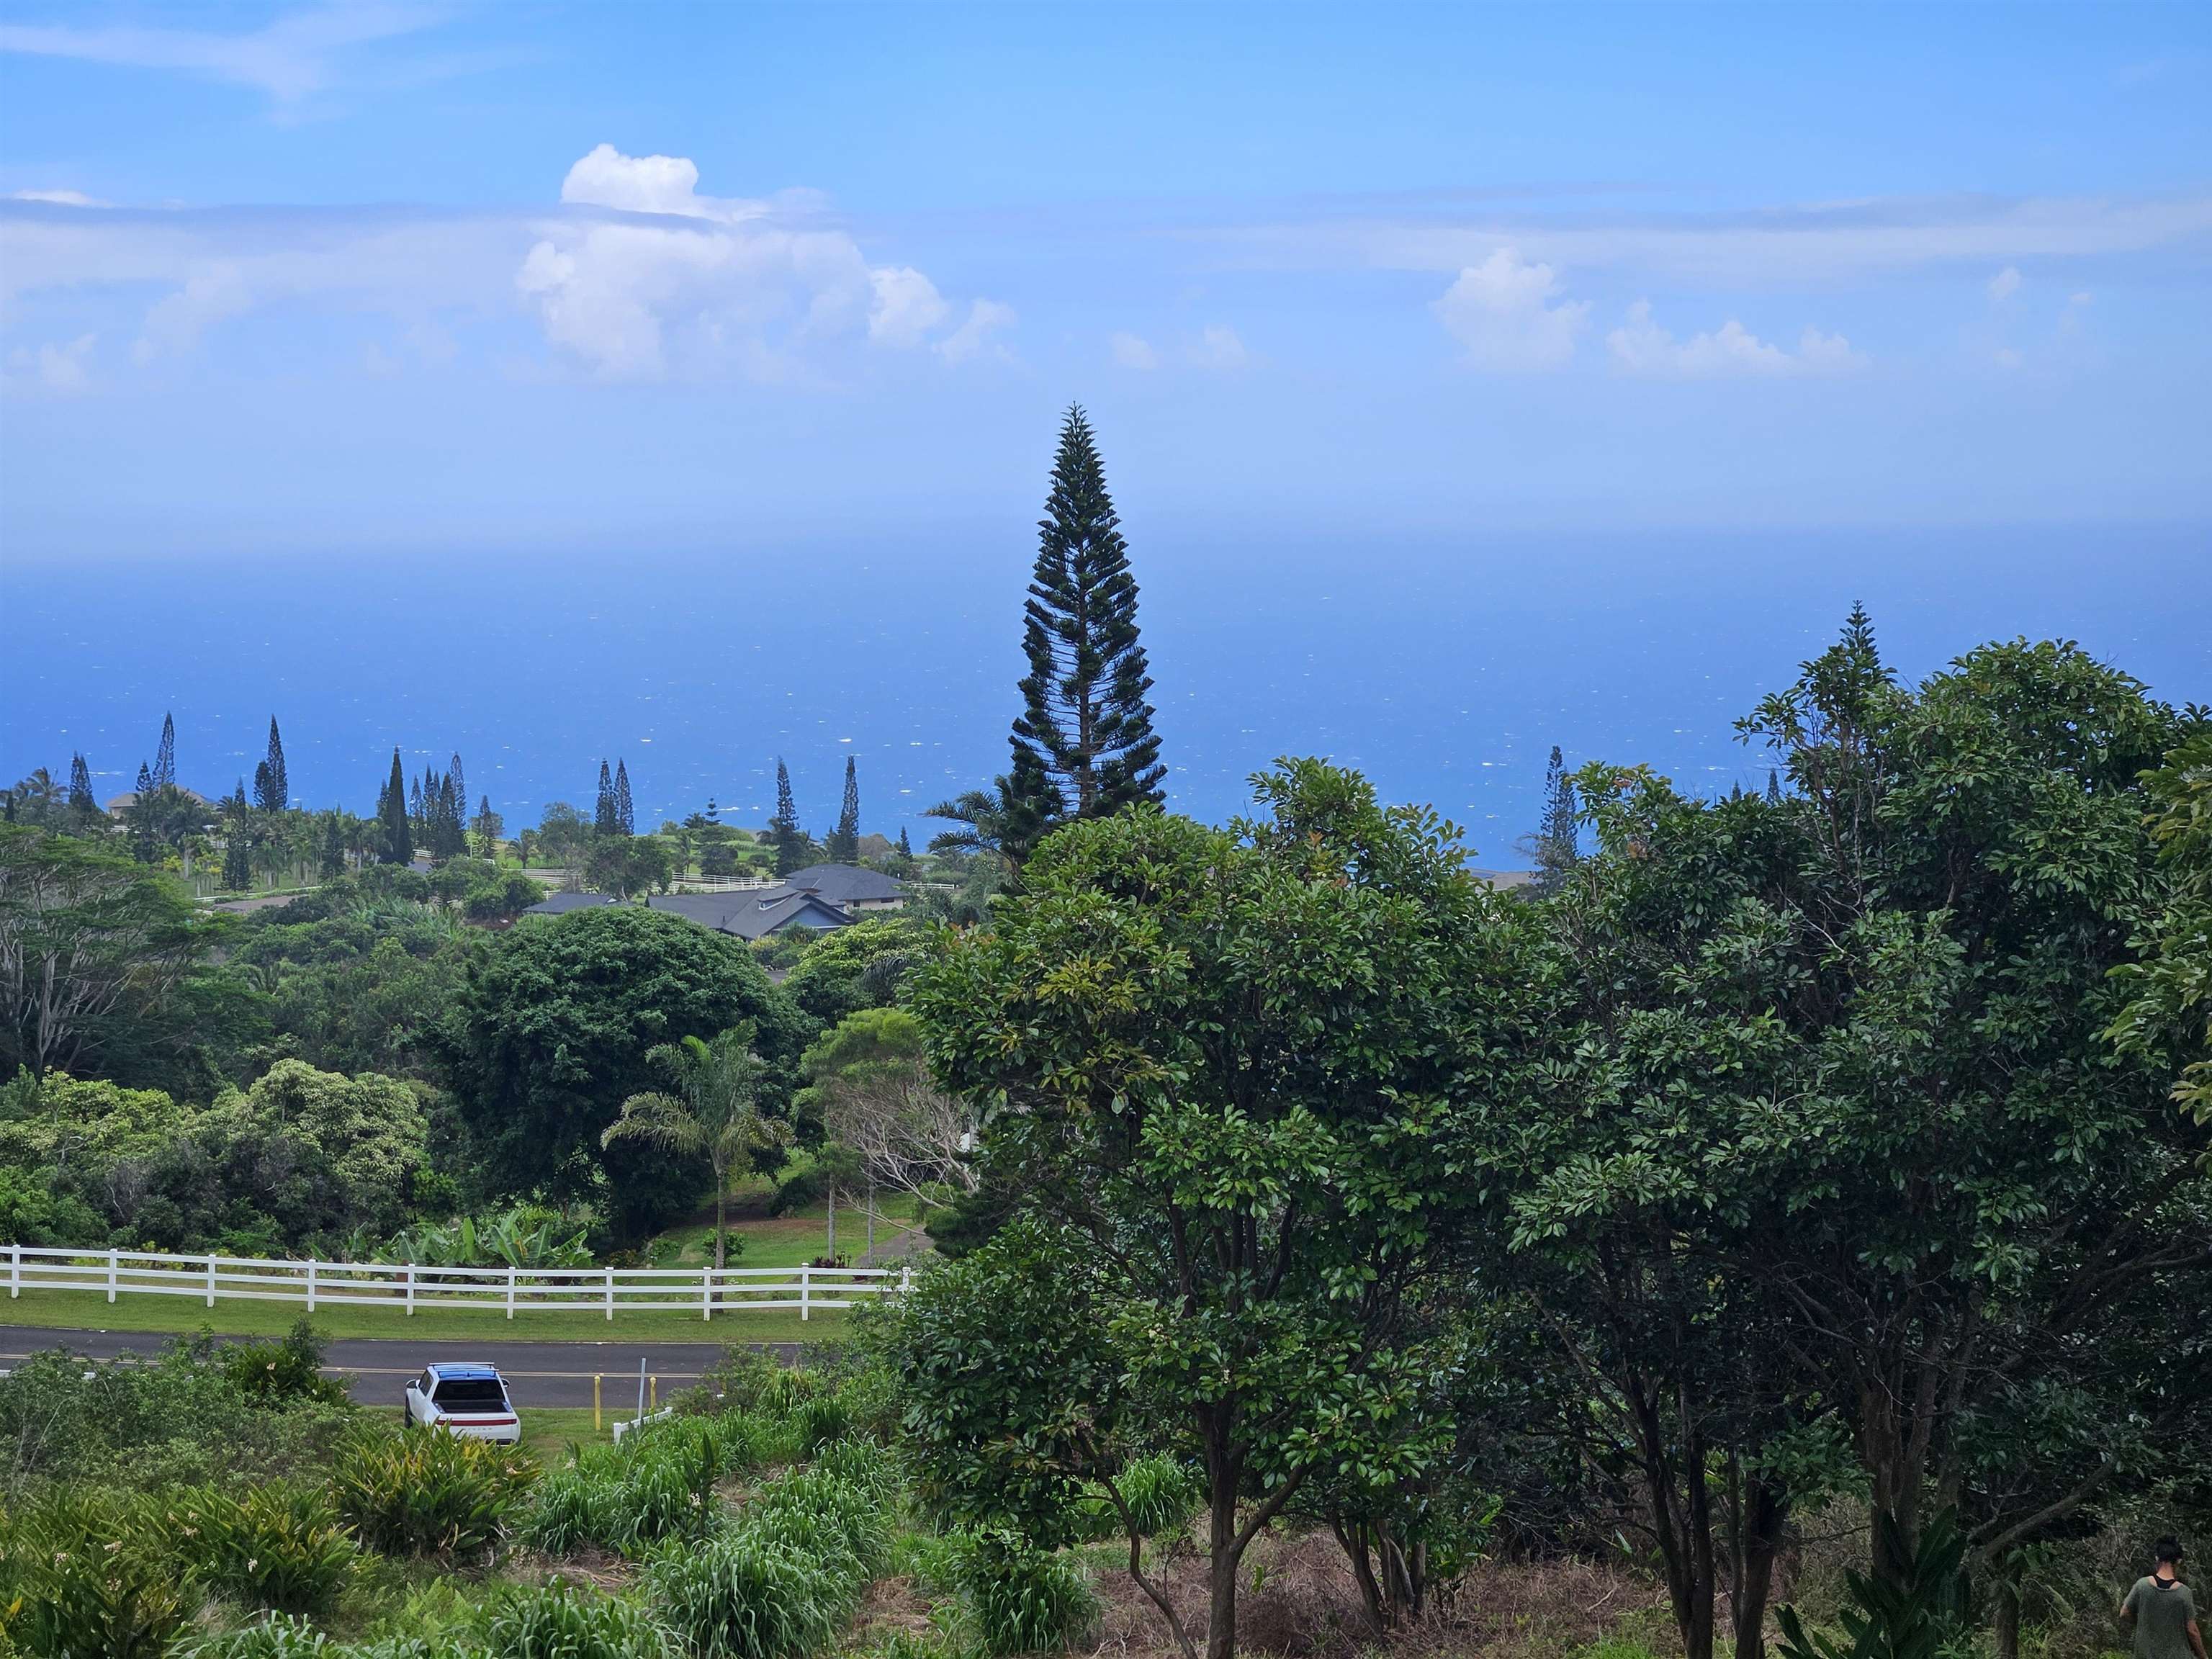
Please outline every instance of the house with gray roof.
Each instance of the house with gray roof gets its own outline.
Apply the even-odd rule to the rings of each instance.
[[[823,864],[797,872],[774,886],[653,896],[646,901],[649,908],[672,914],[750,943],[790,928],[826,932],[847,926],[862,914],[892,911],[902,906],[907,896],[905,884],[877,872],[856,866]],[[616,902],[602,893],[556,892],[524,913],[556,915]]]

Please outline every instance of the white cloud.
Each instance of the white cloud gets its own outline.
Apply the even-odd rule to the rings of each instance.
[[[1000,330],[1011,328],[1018,319],[1012,306],[984,298],[973,301],[967,318],[953,333],[938,343],[935,348],[949,362],[960,362],[988,350],[995,356],[1006,356],[1004,347],[991,341],[990,336]]]
[[[1514,247],[1498,247],[1479,265],[1467,265],[1433,307],[1443,327],[1465,348],[1469,363],[1479,368],[1498,372],[1533,372],[1562,368],[1571,357],[1589,311],[1586,302],[1559,301],[1559,285],[1550,265],[1528,263]]]
[[[35,349],[19,348],[8,354],[9,380],[33,383],[50,392],[71,396],[89,389],[88,362],[98,336],[88,332],[65,343],[45,343]]]
[[[558,355],[604,379],[732,374],[779,380],[819,373],[851,342],[912,347],[934,343],[951,359],[976,354],[1012,320],[1010,310],[942,295],[925,273],[908,266],[871,265],[852,234],[830,222],[813,195],[786,191],[758,200],[703,195],[696,164],[682,156],[631,156],[600,145],[565,171],[562,204],[538,211],[446,211],[424,208],[155,210],[0,201],[0,315],[17,319],[24,295],[97,289],[126,303],[146,292],[131,355],[143,364],[190,354],[219,325],[283,303],[391,319],[399,337],[442,343],[416,354],[423,363],[453,355],[453,327],[468,319],[499,319],[522,307]]]
[[[70,190],[47,190],[25,189],[12,192],[9,199],[18,201],[81,207],[100,207],[107,204],[81,192]]]
[[[1190,351],[1192,361],[1203,367],[1218,369],[1235,369],[1247,366],[1250,355],[1234,329],[1227,325],[1214,325],[1204,327],[1199,342]]]
[[[438,14],[422,7],[374,3],[319,6],[283,12],[263,28],[237,35],[170,27],[125,26],[81,27],[62,25],[0,24],[0,52],[58,57],[115,66],[184,71],[260,89],[282,105],[295,104],[329,87],[337,76],[337,61],[353,47],[418,31],[438,21]]]
[[[2017,267],[2008,265],[1990,280],[1986,287],[1989,298],[1993,303],[2002,304],[2018,292],[2024,281]]]
[[[1631,307],[1625,324],[1607,335],[1607,348],[1617,370],[1629,374],[1656,378],[1695,379],[1837,374],[1864,368],[1864,361],[1843,336],[1807,327],[1795,354],[1757,337],[1732,318],[1719,329],[1680,340],[1653,320],[1650,302],[1639,300]]]
[[[951,314],[951,307],[925,274],[910,267],[881,267],[869,273],[875,299],[867,321],[870,339],[902,349],[917,346]]]
[[[799,343],[842,334],[862,324],[870,340],[890,347],[919,347],[954,313],[927,275],[910,267],[870,267],[849,234],[814,222],[815,198],[789,194],[766,201],[701,195],[696,166],[686,157],[627,155],[602,143],[573,166],[562,185],[564,204],[617,214],[556,226],[531,248],[515,277],[518,291],[537,309],[549,339],[608,378],[649,378],[732,362],[758,377],[781,375]],[[991,331],[1012,321],[1010,309],[976,301],[961,326],[935,343],[949,361],[975,355]]]
[[[1675,286],[1741,289],[1775,283],[1850,284],[1884,273],[1940,266],[1997,267],[2025,261],[2100,258],[2212,243],[2212,193],[2160,198],[1888,198],[1835,205],[1778,208],[1729,213],[1638,215],[1614,220],[1492,216],[1455,223],[1375,215],[1221,228],[1198,234],[1242,250],[1249,263],[1270,268],[1369,269],[1455,273],[1505,247],[1560,271],[1626,270]]]
[[[1157,368],[1158,358],[1155,349],[1141,337],[1129,331],[1116,331],[1110,337],[1109,343],[1114,361],[1118,366],[1133,370],[1148,371]]]

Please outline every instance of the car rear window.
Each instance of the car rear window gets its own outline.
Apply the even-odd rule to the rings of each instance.
[[[489,1408],[505,1409],[506,1401],[501,1383],[495,1379],[451,1379],[440,1382],[433,1397],[438,1407],[455,1409]]]

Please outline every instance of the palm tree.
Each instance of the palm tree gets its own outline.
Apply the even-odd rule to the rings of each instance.
[[[1004,779],[996,790],[970,789],[926,810],[922,816],[950,821],[959,827],[935,836],[927,845],[932,853],[999,853],[1007,817],[1004,796]]]
[[[687,1154],[705,1154],[714,1170],[716,1202],[714,1267],[726,1266],[726,1204],[729,1171],[757,1147],[775,1142],[782,1126],[763,1117],[757,1109],[758,1087],[768,1066],[751,1049],[755,1029],[749,1021],[721,1032],[709,1042],[687,1036],[679,1043],[656,1045],[646,1059],[670,1078],[674,1092],[651,1091],[631,1096],[623,1104],[620,1116],[602,1134],[603,1148],[629,1139]]]

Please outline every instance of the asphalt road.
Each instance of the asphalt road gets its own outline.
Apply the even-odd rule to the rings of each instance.
[[[331,1341],[326,1351],[325,1373],[344,1380],[357,1402],[398,1407],[406,1379],[434,1361],[489,1363],[500,1369],[519,1407],[589,1407],[592,1403],[592,1376],[603,1376],[604,1402],[611,1408],[634,1404],[641,1358],[664,1401],[721,1360],[726,1345],[608,1341],[499,1342],[357,1339]],[[167,1334],[0,1327],[0,1370],[11,1368],[32,1352],[61,1346],[95,1360],[112,1358],[127,1352],[157,1354],[173,1340]],[[797,1344],[755,1344],[789,1361],[797,1354]]]

